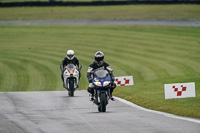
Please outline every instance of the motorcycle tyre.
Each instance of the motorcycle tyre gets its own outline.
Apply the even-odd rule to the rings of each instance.
[[[100,93],[100,104],[98,108],[99,112],[106,112],[106,104],[107,106],[106,102],[107,104],[106,99],[107,101],[106,94],[105,93]]]
[[[74,80],[69,80],[69,88],[68,92],[69,90],[68,95],[72,97],[74,96]]]

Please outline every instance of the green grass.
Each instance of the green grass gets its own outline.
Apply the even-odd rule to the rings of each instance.
[[[94,53],[99,50],[105,52],[105,60],[113,67],[115,76],[134,75],[135,86],[119,87],[114,91],[114,95],[128,100],[144,107],[148,108],[172,113],[185,116],[200,118],[200,37],[200,27],[185,27],[153,26],[0,26],[0,91],[36,91],[63,90],[62,85],[59,66],[68,49],[74,49],[76,55],[79,59],[83,66],[82,73],[82,77],[80,83],[80,89],[87,89],[88,83],[86,76],[87,68],[94,59]],[[183,83],[185,82],[195,82],[196,86],[196,97],[192,98],[176,99],[164,100],[164,84],[171,83]]]
[[[98,20],[107,19],[111,20],[118,19],[135,19],[139,20],[143,19],[150,20],[154,19],[155,20],[199,20],[200,18],[200,5],[186,5],[182,4],[180,5],[138,5],[116,6],[95,6],[67,7],[30,7],[4,8],[0,8],[0,21],[5,20],[20,20],[18,21],[27,20],[74,20],[87,19]]]

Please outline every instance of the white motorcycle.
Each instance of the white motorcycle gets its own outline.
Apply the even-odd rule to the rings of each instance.
[[[65,68],[64,75],[63,73],[64,79],[64,86],[68,91],[68,95],[73,97],[74,95],[74,91],[78,88],[79,78],[79,71],[77,70],[75,65],[73,64],[68,64]]]

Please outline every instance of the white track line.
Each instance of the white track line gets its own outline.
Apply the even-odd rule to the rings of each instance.
[[[142,107],[128,101],[118,97],[113,97],[118,100],[119,100],[119,101],[124,103],[130,106],[144,111],[151,112],[157,114],[164,115],[164,116],[172,118],[177,119],[188,121],[200,124],[200,120],[191,118],[184,117],[171,114],[163,112],[152,110]]]

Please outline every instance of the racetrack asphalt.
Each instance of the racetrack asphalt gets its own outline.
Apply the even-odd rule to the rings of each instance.
[[[200,20],[38,20],[36,21],[0,21],[0,25],[152,25],[169,26],[200,26]]]
[[[92,103],[89,99],[87,91],[84,90],[80,91],[75,91],[75,97],[68,97],[67,91],[51,91],[29,92],[0,92],[0,133],[54,133],[58,132],[65,133],[130,133],[198,133],[200,132],[200,119],[195,119],[199,122],[193,122],[185,120],[168,117],[164,115],[151,112],[140,109],[126,104],[122,102],[117,99],[114,101],[110,101],[107,107],[107,111],[103,113],[98,112],[97,106]]]

